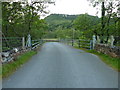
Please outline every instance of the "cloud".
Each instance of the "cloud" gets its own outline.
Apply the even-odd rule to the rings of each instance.
[[[90,7],[90,3],[86,0],[56,0],[56,5],[50,5],[48,9],[49,11],[50,9],[50,13],[66,14],[82,14],[87,13],[91,15],[94,15],[95,16],[97,11],[95,7],[94,9],[91,5]],[[97,15],[100,16],[100,15],[101,14]]]

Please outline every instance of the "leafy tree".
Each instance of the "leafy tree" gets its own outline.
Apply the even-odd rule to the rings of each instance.
[[[46,34],[42,32],[46,32],[45,31],[43,31],[47,29],[47,25],[44,20],[41,20],[40,18],[42,14],[46,14],[47,13],[45,9],[46,9],[46,4],[48,3],[42,2],[30,2],[32,3],[24,2],[2,2],[2,12],[3,20],[2,18],[3,33],[4,33],[6,37],[12,36],[13,37],[15,36],[24,37],[22,36],[27,37],[28,34],[30,34],[34,37],[32,38],[39,38],[37,37],[41,38],[42,34]]]
[[[99,34],[96,32],[95,31],[97,30],[93,30],[93,26],[94,28],[96,24],[97,25],[99,22],[99,21],[98,17],[92,16],[87,15],[89,14],[84,14],[82,15],[81,15],[77,18],[75,19],[73,23],[74,23],[74,27],[75,29],[80,31],[82,37],[83,36],[89,38],[92,36],[89,32],[94,31],[95,34]]]
[[[102,37],[101,40],[102,43],[105,42],[106,42],[107,44],[109,36],[112,35],[116,35],[118,33],[117,30],[118,32],[117,27],[117,22],[119,22],[119,16],[118,18],[119,10],[119,5],[120,7],[119,1],[115,0],[110,1],[106,0],[103,1],[99,0],[87,0],[91,2],[94,7],[101,5],[101,13],[102,11],[101,16],[101,31],[100,36]],[[104,38],[103,40],[104,36],[107,36],[105,41],[104,40]],[[114,28],[114,29],[111,27],[112,25]],[[110,23],[113,22],[115,23]]]

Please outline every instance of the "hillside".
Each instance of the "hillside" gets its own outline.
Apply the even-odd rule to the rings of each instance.
[[[55,30],[59,27],[64,28],[71,28],[74,20],[78,17],[84,14],[77,15],[73,15],[59,14],[52,14],[48,16],[45,18],[45,21],[48,23],[49,27],[50,32],[51,31]],[[98,17],[89,15],[87,16],[93,20],[93,23],[99,22],[100,20]]]
[[[50,32],[51,31],[55,30],[59,27],[64,28],[68,28],[72,27],[72,21],[76,19],[79,15],[72,15],[58,14],[52,14],[48,16],[45,18],[45,21],[48,23],[49,27]]]
[[[73,15],[59,14],[52,14],[45,18],[45,20],[46,20],[48,24],[54,23],[58,24],[56,23],[69,22],[75,19],[78,15]]]

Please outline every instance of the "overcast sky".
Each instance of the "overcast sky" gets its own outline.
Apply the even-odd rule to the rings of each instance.
[[[48,8],[48,9],[50,12],[50,14],[54,13],[61,14],[81,14],[88,13],[88,14],[96,16],[96,11],[97,12],[96,8],[94,8],[88,4],[91,4],[86,0],[56,0],[56,4],[54,5],[50,5]],[[100,16],[100,12],[98,15],[97,13],[97,16]]]

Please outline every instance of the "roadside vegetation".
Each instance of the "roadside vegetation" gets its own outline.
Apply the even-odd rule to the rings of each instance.
[[[46,33],[45,37],[48,38],[52,38],[69,39],[78,39],[91,40],[93,35],[98,36],[100,40],[99,39],[100,43],[104,44],[108,44],[110,40],[110,36],[113,35],[115,40],[114,45],[119,46],[120,46],[120,27],[120,18],[118,16],[119,12],[118,12],[120,8],[117,6],[119,6],[117,1],[113,1],[109,2],[106,0],[104,1],[106,2],[98,2],[95,0],[88,0],[89,2],[93,7],[101,9],[101,17],[89,15],[88,13],[76,15],[58,14],[52,14],[45,18],[44,20],[47,22],[48,26],[48,32],[50,33]]]
[[[2,30],[5,37],[25,37],[25,39],[28,35],[29,34],[31,35],[32,39],[51,38],[68,39],[84,39],[91,40],[93,35],[100,36],[100,42],[103,43],[108,43],[109,41],[108,37],[112,35],[117,37],[114,38],[118,38],[120,35],[120,21],[118,16],[119,12],[116,10],[119,10],[118,2],[112,2],[112,1],[108,3],[107,0],[104,1],[106,2],[102,2],[96,3],[95,1],[97,0],[88,0],[90,4],[97,8],[97,4],[99,9],[102,8],[101,11],[102,16],[101,17],[89,15],[88,13],[76,15],[58,14],[52,14],[43,19],[41,19],[42,15],[44,15],[48,14],[48,11],[46,11],[47,5],[46,3],[33,2],[30,4],[27,2],[21,3],[23,2],[11,2],[13,3],[7,2],[2,2],[2,12],[3,16],[2,23]],[[41,11],[41,13],[38,12]]]
[[[95,54],[96,55],[105,63],[109,66],[113,68],[114,70],[119,71],[120,71],[120,64],[119,66],[120,62],[119,63],[120,59],[120,58],[114,58],[108,55],[98,52],[94,50],[90,50],[83,48],[77,48],[83,50],[89,53]]]
[[[0,76],[2,73],[2,63],[0,66]]]
[[[10,75],[14,72],[25,63],[29,60],[30,60],[30,58],[38,52],[34,51],[30,51],[28,52],[27,52],[19,56],[15,61],[11,62],[8,64],[3,64],[2,69],[2,77],[4,78],[9,76]]]
[[[25,37],[25,41],[27,41],[28,34],[30,34],[32,38],[32,40],[37,40],[43,38],[45,34],[46,34],[48,29],[48,26],[43,18],[42,20],[41,18],[44,14],[48,14],[48,11],[46,9],[48,4],[52,4],[55,2],[51,2],[51,0],[48,1],[50,2],[32,2],[30,3],[26,1],[27,2],[15,2],[14,1],[12,2],[1,2],[2,14],[2,35],[4,42],[3,44],[2,42],[2,50],[5,51],[12,49],[10,48],[15,48],[17,47],[16,43],[19,44],[17,41],[19,40],[14,41],[12,40],[14,39],[15,40],[14,37],[17,38]],[[11,62],[10,62],[7,64],[3,64],[2,70],[2,74],[3,78],[8,76],[12,74],[17,69],[26,62],[34,55],[38,52],[36,51],[30,51],[18,56],[18,57],[15,61]],[[6,38],[11,38],[12,36],[13,39],[12,39],[9,41],[10,40]],[[11,45],[15,45],[15,47],[13,46]],[[0,22],[1,24],[1,19]],[[22,45],[21,43],[20,45]]]
[[[42,38],[47,31],[48,26],[43,18],[42,20],[41,17],[44,14],[48,14],[48,11],[46,10],[47,6],[47,1],[46,3],[44,2],[34,2],[28,3],[27,1],[25,2],[2,2],[2,17],[3,15],[2,20],[2,33],[4,37],[23,37],[27,38],[27,37],[29,33],[32,37],[32,39],[38,39]]]

